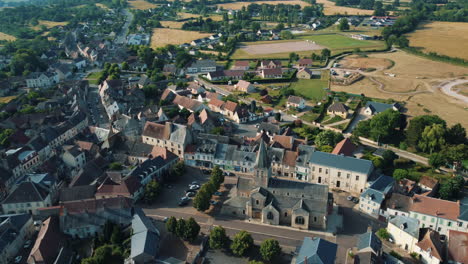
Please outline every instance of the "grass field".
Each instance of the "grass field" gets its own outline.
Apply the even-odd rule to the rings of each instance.
[[[151,47],[154,48],[163,47],[169,44],[179,45],[185,43],[189,43],[193,40],[201,38],[210,36],[212,34],[206,33],[201,33],[194,31],[188,31],[176,29],[161,28],[153,29],[153,33],[151,39]]]
[[[436,52],[447,56],[463,58],[463,59],[468,60],[468,50],[466,46],[468,42],[468,24],[463,22],[429,22],[431,23],[426,23],[421,26],[415,31],[407,35],[410,41],[410,46],[414,47],[421,48],[426,52]]]
[[[31,27],[31,28],[35,30],[39,30],[41,26],[45,26],[48,29],[58,26],[64,26],[68,24],[68,22],[59,22],[43,20],[38,20],[39,24],[35,26]]]
[[[202,15],[188,13],[182,12],[181,12],[177,13],[177,14],[179,18],[180,19],[195,18],[197,18],[201,16]]]
[[[272,58],[276,58],[280,59],[289,57],[289,53],[295,50],[288,47],[288,45],[296,45],[294,44],[287,44],[290,43],[296,43],[301,40],[315,41],[316,44],[328,48],[332,51],[332,54],[336,54],[345,51],[351,51],[356,48],[360,48],[361,50],[372,49],[380,49],[384,48],[384,43],[380,41],[365,41],[353,39],[349,37],[338,34],[330,33],[332,34],[306,34],[297,36],[297,38],[292,40],[265,41],[251,42],[246,42],[240,43],[239,47],[232,56],[232,59],[251,59]],[[270,45],[275,44],[285,45],[281,48],[275,49],[274,50],[279,52],[264,53],[260,54],[248,53],[248,46],[260,45],[264,45],[266,44]],[[310,50],[295,52],[301,56],[310,56],[315,49],[315,53],[320,54],[320,51],[311,47]]]
[[[373,10],[366,10],[355,8],[339,6],[335,6],[335,3],[331,1],[327,0],[317,0],[317,3],[322,4],[323,4],[324,8],[324,14],[327,15],[333,15],[339,13],[339,14],[343,14],[347,13],[349,15],[371,15],[373,14]]]
[[[317,101],[323,99],[324,95],[325,97],[327,93],[324,88],[328,88],[328,81],[323,79],[312,79],[308,80],[300,79],[296,82],[292,82],[290,87],[294,90],[295,90],[296,94],[300,95],[307,99],[311,100],[315,100]]]
[[[371,58],[380,58],[392,60],[395,64],[392,68],[385,70],[378,70],[368,74],[385,86],[380,90],[378,84],[366,78],[349,86],[332,85],[331,91],[343,91],[355,94],[359,94],[363,93],[369,97],[385,99],[390,99],[406,102],[407,114],[410,118],[419,115],[431,114],[438,115],[445,120],[450,125],[457,123],[461,123],[464,127],[468,129],[468,118],[459,118],[468,115],[468,108],[465,104],[446,95],[437,89],[437,85],[446,81],[468,76],[468,68],[431,60],[413,55],[400,51],[391,53],[377,53],[368,56]],[[390,77],[383,73],[393,73],[396,77]]]
[[[130,8],[133,9],[143,10],[155,8],[157,7],[157,5],[143,0],[130,0],[132,1],[128,1]]]
[[[254,3],[259,5],[263,4],[276,5],[281,4],[300,5],[301,7],[310,6],[310,4],[303,1],[297,0],[287,0],[283,1],[265,1],[245,2],[240,2],[242,1],[232,3],[218,4],[217,6],[221,8],[222,6],[224,9],[228,9],[239,10],[244,6],[246,7]]]
[[[11,41],[17,40],[15,39],[17,38],[11,35],[0,32],[0,40],[4,40]]]
[[[0,97],[0,103],[7,103],[15,99],[17,96],[9,96],[5,97]]]
[[[108,10],[109,8],[105,5],[101,3],[96,3],[95,5],[103,9],[104,9]]]

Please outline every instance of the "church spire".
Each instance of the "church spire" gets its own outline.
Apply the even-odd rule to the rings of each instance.
[[[256,161],[255,165],[257,169],[268,169],[269,167],[269,165],[267,151],[265,143],[262,138],[261,140],[260,138],[260,144],[256,159]]]

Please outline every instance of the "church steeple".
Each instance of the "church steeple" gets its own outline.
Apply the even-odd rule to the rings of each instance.
[[[261,140],[260,138],[260,142],[259,151],[258,149],[254,170],[254,179],[256,186],[261,187],[267,187],[268,185],[268,181],[271,175],[271,168],[269,162],[266,145],[262,138]]]

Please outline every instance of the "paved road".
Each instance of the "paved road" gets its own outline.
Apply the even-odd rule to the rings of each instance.
[[[468,80],[457,80],[442,84],[440,87],[442,92],[448,95],[464,102],[467,104],[468,104],[468,97],[458,93],[456,91],[452,90],[452,87],[465,83],[468,83]]]
[[[129,26],[133,20],[133,14],[126,9],[123,9],[122,12],[126,17],[125,22],[122,28],[120,33],[118,35],[115,40],[115,43],[120,44],[124,44],[126,40],[126,36],[127,36],[129,30]]]

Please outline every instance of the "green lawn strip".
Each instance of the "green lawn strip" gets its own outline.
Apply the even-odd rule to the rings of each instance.
[[[336,122],[341,121],[344,119],[339,116],[334,116],[328,119],[324,122],[320,123],[323,125],[331,124]]]
[[[319,115],[319,114],[311,112],[308,113],[303,115],[299,118],[301,119],[308,122],[314,122],[314,121]]]
[[[380,46],[384,44],[379,41],[370,41],[353,39],[353,38],[337,34],[327,34],[325,35],[303,35],[297,38],[300,39],[314,41],[318,44],[326,47],[330,49],[341,49],[358,48],[369,47]]]

